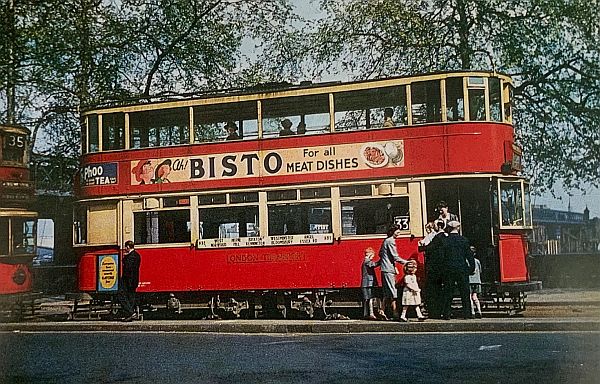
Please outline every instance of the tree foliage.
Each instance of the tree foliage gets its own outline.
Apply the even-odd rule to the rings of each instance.
[[[581,187],[586,184],[600,186],[600,44],[600,8],[598,0],[517,0],[509,2],[497,0],[347,0],[321,0],[320,5],[326,16],[304,28],[302,41],[295,40],[289,44],[297,50],[287,56],[295,63],[279,67],[280,71],[311,67],[311,75],[316,77],[347,73],[358,79],[446,70],[475,69],[500,71],[513,75],[514,87],[517,139],[524,145],[527,168],[540,190],[551,188],[557,181],[568,187]],[[288,77],[298,76],[289,72]]]
[[[8,100],[9,90],[14,89],[22,98],[15,104],[19,109],[16,120],[32,129],[34,142],[47,153],[76,156],[79,148],[72,143],[79,141],[79,113],[88,106],[102,103],[170,95],[231,86],[244,82],[244,72],[240,70],[240,50],[245,39],[272,38],[279,35],[274,30],[285,28],[289,19],[293,18],[288,0],[49,0],[42,2],[30,0],[3,0],[0,30],[11,37],[9,45],[5,39],[0,47],[0,57],[8,58],[11,51],[17,53],[14,60],[0,60],[3,100]],[[0,121],[6,121],[10,108],[8,101],[3,103],[5,113],[0,115]]]

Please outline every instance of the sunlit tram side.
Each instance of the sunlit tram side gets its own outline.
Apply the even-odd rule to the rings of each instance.
[[[36,219],[37,214],[29,209],[33,201],[34,193],[34,188],[30,178],[28,161],[29,131],[25,127],[16,126],[0,125],[0,302],[3,308],[18,305],[32,289],[32,275],[31,271],[32,261],[35,254]]]
[[[531,227],[527,180],[519,176],[521,152],[514,139],[511,110],[511,78],[492,72],[453,72],[355,82],[289,85],[209,92],[195,96],[129,105],[106,105],[83,113],[84,143],[74,227],[74,242],[79,254],[78,288],[97,297],[111,297],[118,287],[118,266],[124,241],[134,240],[142,257],[139,292],[151,300],[167,302],[168,298],[211,304],[212,310],[252,316],[271,311],[312,315],[328,304],[359,301],[360,267],[365,247],[378,248],[390,224],[401,224],[403,233],[396,243],[401,256],[424,262],[417,243],[424,235],[424,225],[438,217],[434,207],[443,199],[460,218],[463,232],[479,250],[487,292],[499,301],[508,300],[517,310],[523,307],[524,292],[531,288],[526,263],[526,233]]]

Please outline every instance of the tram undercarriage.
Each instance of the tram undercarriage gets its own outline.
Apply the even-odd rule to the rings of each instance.
[[[300,319],[311,320],[362,319],[362,303],[360,289],[325,290],[220,292],[182,292],[166,294],[138,293],[138,308],[139,318],[203,319],[210,320],[241,319]],[[488,317],[517,315],[526,309],[527,292],[540,289],[540,282],[518,284],[483,284],[483,291],[480,300],[484,312]],[[87,295],[74,298],[75,302],[70,318],[89,318],[118,317],[119,307],[116,295],[101,294],[92,296]],[[457,294],[453,302],[453,307],[458,313],[461,304]],[[427,313],[425,301],[424,312]],[[392,319],[391,312],[388,317]]]

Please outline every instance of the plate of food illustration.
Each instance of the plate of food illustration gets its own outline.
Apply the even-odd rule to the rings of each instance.
[[[369,167],[376,168],[382,167],[386,166],[389,160],[389,156],[387,155],[383,146],[377,143],[367,143],[361,147],[360,154],[362,158]]]
[[[384,150],[394,164],[397,164],[401,162],[404,156],[402,147],[398,147],[396,143],[392,142],[387,142],[384,146]]]

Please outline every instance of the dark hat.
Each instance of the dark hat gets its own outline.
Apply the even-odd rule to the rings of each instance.
[[[291,128],[292,126],[292,122],[288,119],[287,118],[281,121],[281,125],[285,128]]]
[[[437,208],[439,209],[444,207],[448,207],[448,204],[444,201],[443,200],[441,201],[437,204]]]
[[[230,121],[228,122],[227,122],[224,128],[226,129],[233,128],[234,130],[238,130],[238,128],[236,124],[234,122]]]

